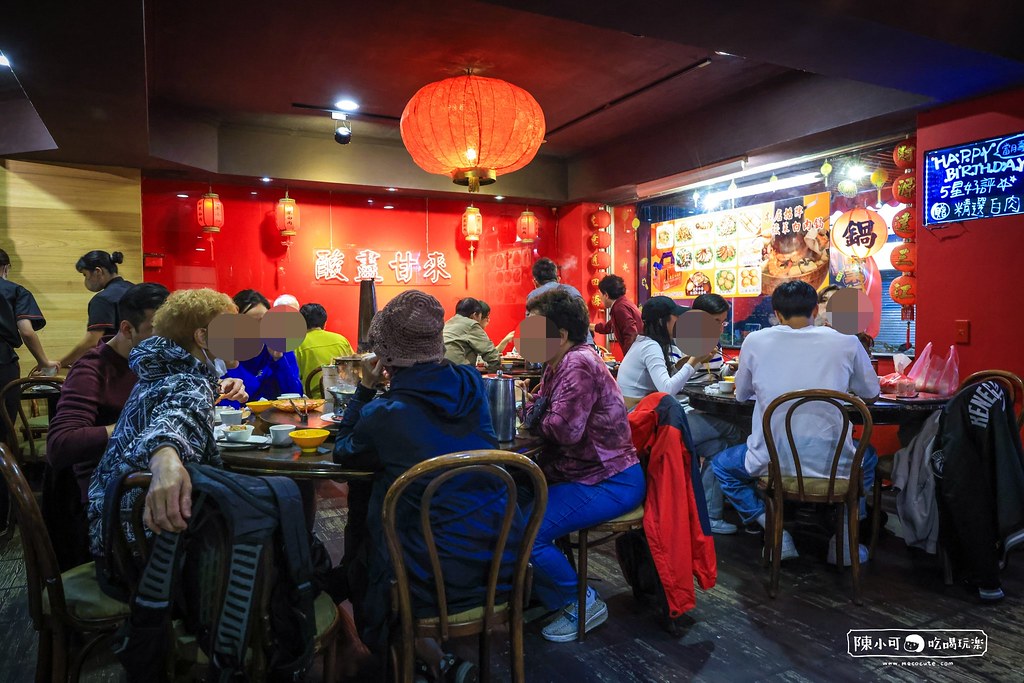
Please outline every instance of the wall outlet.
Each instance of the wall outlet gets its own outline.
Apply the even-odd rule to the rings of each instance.
[[[958,344],[970,344],[970,320],[955,320],[955,342]]]

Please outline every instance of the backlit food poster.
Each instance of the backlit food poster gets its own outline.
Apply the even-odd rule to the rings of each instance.
[[[771,294],[780,283],[798,278],[818,288],[829,274],[829,193],[823,192],[800,197],[704,214],[652,224],[651,294],[678,298],[690,298],[711,292],[730,297],[753,297]]]

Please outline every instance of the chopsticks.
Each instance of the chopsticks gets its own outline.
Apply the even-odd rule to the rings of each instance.
[[[302,422],[308,422],[308,404],[306,403],[306,399],[302,399],[303,401],[303,410],[300,411],[293,399],[288,399],[291,405],[295,411],[297,415],[299,415]]]

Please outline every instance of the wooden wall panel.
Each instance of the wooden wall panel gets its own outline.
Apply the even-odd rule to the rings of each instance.
[[[57,165],[5,160],[0,163],[0,247],[10,254],[12,266],[9,278],[32,291],[47,321],[47,326],[39,335],[50,359],[58,359],[80,339],[85,331],[88,301],[91,297],[74,266],[78,258],[90,250],[122,251],[126,262],[119,267],[121,275],[133,282],[142,282],[141,211],[141,186],[139,170],[109,167]],[[34,365],[31,355],[24,349],[19,352],[24,373]]]

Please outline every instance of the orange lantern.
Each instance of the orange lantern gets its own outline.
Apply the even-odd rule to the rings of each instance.
[[[895,234],[902,239],[914,239],[916,235],[916,218],[913,210],[910,206],[903,209],[894,215],[891,226]]]
[[[898,201],[909,204],[915,202],[916,186],[916,176],[912,173],[896,177],[892,185],[892,195]]]
[[[611,256],[606,252],[595,252],[589,260],[589,264],[592,270],[601,270],[609,268],[611,264]]]
[[[472,193],[481,186],[493,183],[498,175],[510,173],[526,166],[534,157],[544,139],[545,129],[544,115],[537,101],[526,90],[501,80],[470,75],[464,75],[428,84],[419,90],[406,105],[401,118],[400,129],[403,142],[416,164],[429,173],[449,175],[456,184],[467,186]]]
[[[857,259],[865,259],[880,251],[888,239],[888,231],[884,218],[875,212],[864,208],[857,208],[842,214],[837,220],[831,231],[832,245],[845,256]]]
[[[197,219],[204,233],[219,233],[224,224],[224,217],[223,204],[216,193],[208,192],[197,202]]]
[[[532,244],[537,238],[539,227],[538,219],[533,212],[526,210],[521,213],[516,222],[517,236],[522,243]]]
[[[891,282],[889,290],[891,299],[902,306],[913,306],[916,302],[916,277],[904,274],[896,278]]]
[[[608,228],[611,224],[612,217],[608,210],[600,209],[590,214],[590,221],[589,221],[591,229],[600,230]]]
[[[913,242],[905,242],[895,246],[890,254],[890,262],[895,269],[905,273],[909,273],[914,271],[916,266],[917,252],[917,245]]]
[[[916,161],[916,140],[912,139],[908,139],[896,145],[893,151],[893,160],[896,167],[902,169],[914,168]]]
[[[591,235],[589,242],[590,250],[605,249],[611,245],[611,236],[608,232],[602,231],[597,231]]]
[[[291,237],[296,235],[300,225],[300,218],[299,209],[295,200],[289,197],[286,189],[286,196],[280,199],[276,208],[276,226],[282,237]]]
[[[482,216],[479,209],[470,205],[465,211],[462,217],[462,233],[465,239],[470,244],[471,264],[474,262],[475,244],[479,241],[482,234]]]

